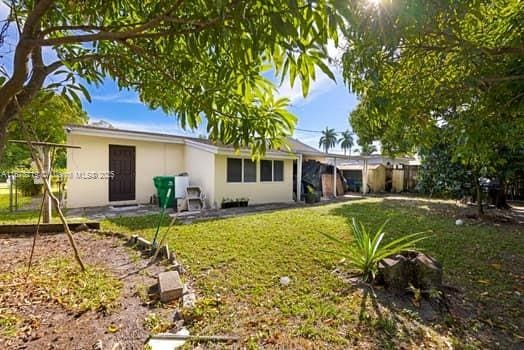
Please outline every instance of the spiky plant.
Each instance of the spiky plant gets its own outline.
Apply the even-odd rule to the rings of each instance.
[[[371,232],[360,222],[353,217],[351,227],[353,233],[354,239],[350,241],[344,241],[325,233],[321,234],[338,244],[343,251],[324,251],[344,257],[349,263],[351,267],[357,270],[365,282],[371,282],[375,279],[378,269],[378,265],[381,260],[390,256],[409,251],[416,251],[415,244],[428,237],[425,232],[414,233],[399,238],[384,244],[383,239],[385,235],[384,229],[389,221],[389,218],[380,226],[376,232]]]

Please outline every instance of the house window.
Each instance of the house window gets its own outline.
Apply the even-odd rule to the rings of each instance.
[[[227,182],[235,183],[239,183],[242,182],[242,159],[232,158],[227,158]]]
[[[274,160],[273,163],[273,181],[284,181],[284,162],[279,160]]]
[[[272,161],[270,160],[261,160],[260,163],[260,181],[267,182],[271,182],[272,180],[272,172],[273,174],[272,167]]]
[[[257,181],[256,176],[256,163],[250,159],[232,158],[227,158],[227,183],[253,183]]]
[[[244,169],[243,178],[243,182],[256,182],[256,162],[255,162],[250,159],[243,159],[243,171]]]
[[[280,160],[261,160],[260,165],[260,177],[262,182],[279,182],[284,181],[284,162]]]

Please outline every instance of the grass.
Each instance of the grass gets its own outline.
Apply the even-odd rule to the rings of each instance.
[[[422,344],[439,348],[450,342],[457,344],[471,342],[479,347],[489,347],[495,342],[486,323],[497,326],[512,340],[519,331],[518,322],[520,316],[519,291],[523,293],[521,265],[524,254],[522,230],[484,224],[456,226],[446,204],[376,199],[366,199],[349,203],[287,210],[177,226],[170,234],[169,244],[195,280],[199,297],[192,324],[194,334],[241,334],[247,347],[308,347],[312,348],[383,347],[418,347]],[[448,324],[430,324],[421,321],[416,312],[397,310],[391,307],[374,308],[374,301],[330,272],[340,266],[334,256],[321,251],[338,249],[336,245],[320,233],[325,232],[340,238],[351,237],[349,223],[352,216],[374,229],[389,218],[386,240],[391,240],[410,233],[432,230],[432,238],[420,242],[420,246],[443,263],[445,268],[445,282],[464,291],[464,300],[479,306],[480,315],[464,322],[460,328],[453,321]],[[103,223],[104,228],[152,238],[158,215],[132,218],[114,218]],[[287,286],[280,286],[280,276],[289,276],[292,282]]]
[[[9,190],[0,188],[0,211],[4,211],[8,212],[9,210]],[[23,208],[23,206],[29,204],[31,201],[31,197],[22,195],[20,191],[18,194],[18,209]],[[13,197],[13,207],[14,205],[15,197],[14,199]]]
[[[19,202],[18,211],[9,212],[9,191],[5,192],[5,189],[0,189],[0,224],[30,223],[36,224],[37,222],[39,211],[32,209],[27,209],[27,205],[31,203],[32,198],[28,196],[23,196],[20,192],[18,199]],[[56,210],[52,209],[53,216],[51,219],[51,223],[61,223],[56,213]],[[37,202],[39,207],[41,200],[41,196],[39,196]],[[55,196],[59,193],[54,192]],[[68,210],[62,209],[66,212]]]
[[[67,310],[80,313],[90,310],[99,310],[110,311],[115,308],[122,289],[122,283],[103,269],[95,266],[88,266],[85,273],[80,272],[76,263],[72,259],[61,257],[53,257],[42,261],[33,267],[26,281],[26,268],[20,268],[16,270],[0,274],[0,302],[11,305],[22,300],[37,304],[44,303],[57,303]],[[0,311],[0,334],[5,337],[16,336],[18,324],[22,322],[24,315],[17,314],[16,306],[11,310],[7,309]]]
[[[0,308],[0,337],[8,338],[16,336],[18,332],[18,328],[22,321],[17,315],[6,310]]]

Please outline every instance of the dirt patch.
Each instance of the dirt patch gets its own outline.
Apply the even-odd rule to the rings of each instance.
[[[137,252],[126,246],[121,239],[93,233],[82,232],[74,235],[85,263],[103,268],[122,282],[122,291],[115,307],[110,310],[100,309],[95,311],[77,312],[69,310],[53,300],[37,296],[30,286],[13,286],[16,292],[5,287],[0,290],[0,304],[8,312],[16,315],[20,320],[16,330],[17,336],[8,338],[0,336],[0,348],[25,349],[90,349],[100,341],[104,349],[113,347],[116,343],[120,343],[122,349],[142,349],[149,332],[143,321],[153,313],[169,321],[174,310],[151,299],[153,294],[148,295],[148,289],[156,284],[156,275],[166,268],[158,265],[147,266],[148,260],[140,258]],[[0,238],[0,269],[3,273],[17,270],[26,267],[32,242],[32,236],[26,235],[9,236],[3,234]],[[35,263],[43,262],[51,257],[73,255],[65,234],[39,236],[35,253]]]

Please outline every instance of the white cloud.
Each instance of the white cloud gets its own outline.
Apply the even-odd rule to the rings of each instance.
[[[137,96],[127,96],[117,93],[116,94],[104,95],[97,95],[91,96],[94,101],[112,102],[117,103],[138,104],[142,104],[142,103],[138,98]]]
[[[292,105],[302,105],[310,102],[319,96],[326,93],[335,88],[336,84],[326,75],[322,71],[317,71],[316,74],[317,79],[311,82],[308,95],[305,99],[302,94],[301,81],[297,78],[292,88],[288,76],[283,83],[278,89],[277,96],[280,98],[287,97]]]

